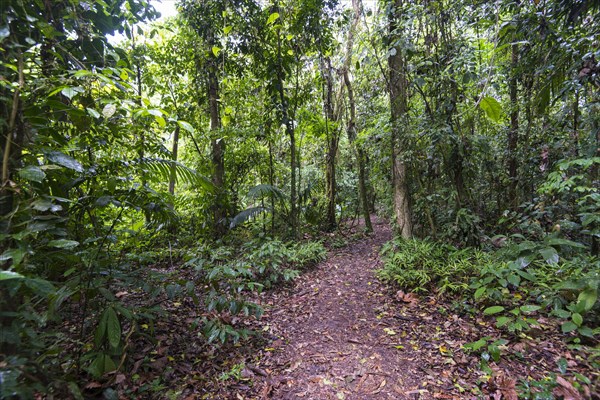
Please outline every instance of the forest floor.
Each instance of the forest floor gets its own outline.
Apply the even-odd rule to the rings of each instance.
[[[353,240],[345,247],[330,250],[328,259],[302,275],[287,287],[264,292],[256,299],[266,311],[260,321],[244,322],[261,334],[247,343],[218,348],[202,343],[189,328],[174,333],[173,318],[180,319],[182,329],[194,316],[194,311],[183,304],[172,310],[168,325],[157,324],[157,330],[165,329],[158,351],[154,350],[153,374],[141,377],[135,386],[162,373],[161,398],[202,399],[343,399],[472,399],[483,398],[516,400],[518,392],[553,382],[550,391],[559,398],[572,399],[597,398],[599,372],[590,369],[587,360],[591,355],[584,350],[568,348],[557,323],[540,318],[538,327],[525,334],[508,337],[497,329],[492,318],[465,312],[462,304],[433,295],[419,297],[399,291],[378,281],[374,273],[382,264],[379,254],[381,246],[393,237],[390,226],[375,217],[373,234]],[[496,362],[489,360],[490,369],[487,374],[480,369],[481,354],[466,351],[462,346],[486,336],[494,339],[507,338],[507,343],[498,347],[502,357]],[[582,386],[583,396],[575,389],[577,372],[587,376],[593,384]],[[164,368],[173,363],[175,368],[166,374]],[[359,224],[353,231],[357,236],[363,229]],[[170,396],[165,395],[166,386],[171,388]],[[182,362],[174,353],[181,353]]]

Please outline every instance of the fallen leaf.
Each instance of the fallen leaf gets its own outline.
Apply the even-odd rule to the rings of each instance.
[[[583,398],[574,386],[568,381],[561,376],[556,376],[556,382],[559,386],[554,389],[553,394],[559,398],[563,398],[565,400],[582,400]]]

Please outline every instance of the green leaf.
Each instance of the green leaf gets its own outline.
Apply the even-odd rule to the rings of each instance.
[[[571,317],[573,322],[574,323],[579,327],[582,325],[583,321],[583,317],[578,313],[573,313]]]
[[[500,350],[498,346],[496,345],[490,345],[489,347],[488,345],[488,350],[494,361],[497,362],[500,360]]]
[[[23,259],[25,255],[25,251],[19,248],[11,248],[13,249],[8,249],[1,254],[0,257],[0,263],[7,261],[11,259],[13,260],[13,266],[19,265]]]
[[[496,314],[500,312],[504,311],[505,308],[501,306],[492,306],[487,308],[482,312],[486,315],[491,315]]]
[[[559,256],[556,250],[552,247],[549,247],[538,250],[540,254],[547,263],[553,265],[553,264],[557,264],[559,260]]]
[[[520,307],[520,310],[525,313],[529,313],[537,311],[542,308],[541,307],[536,305],[524,305]]]
[[[507,278],[508,282],[514,286],[517,287],[520,285],[521,278],[516,274],[510,274]]]
[[[97,111],[91,108],[86,108],[86,110],[91,117],[98,119],[101,117],[101,114]]]
[[[551,313],[553,314],[560,318],[566,319],[571,317],[571,312],[561,309],[556,309]]]
[[[216,58],[217,57],[218,57],[221,50],[222,49],[216,46],[213,46],[212,48],[212,52]]]
[[[118,347],[121,339],[121,326],[117,315],[112,307],[107,309],[107,333],[109,344],[114,348]]]
[[[572,322],[568,321],[570,322],[564,322],[566,323],[562,324],[561,329],[563,333],[568,333],[573,331],[577,329],[577,325]]]
[[[0,271],[0,281],[14,279],[23,279],[26,278],[22,275],[18,273],[11,271]]]
[[[31,165],[25,167],[18,172],[19,176],[24,179],[35,182],[41,182],[45,179],[46,175],[39,167]]]
[[[116,107],[113,103],[105,105],[105,106],[102,111],[102,115],[107,119],[112,117],[116,112]]]
[[[183,121],[179,120],[181,121],[177,121],[178,125],[185,130],[193,134],[195,133],[195,130],[193,126],[189,123],[185,121]]]
[[[73,249],[79,245],[79,242],[71,240],[63,239],[59,239],[57,240],[53,240],[48,243],[48,246],[62,249],[66,249],[70,250]]]
[[[587,288],[587,289],[580,293],[578,297],[578,303],[583,303],[585,312],[586,311],[588,311],[592,309],[596,302],[598,297],[598,291],[595,289],[591,288]]]
[[[496,325],[499,329],[500,328],[513,321],[513,319],[508,317],[502,316],[496,318]]]
[[[476,351],[480,349],[486,345],[487,343],[487,337],[483,338],[482,338],[477,341],[468,343],[466,343],[463,347],[467,349],[472,349],[470,350]]]
[[[51,151],[46,154],[47,159],[54,163],[80,173],[83,172],[83,167],[78,161],[71,157],[61,152],[57,151]]]
[[[280,16],[280,14],[276,12],[274,12],[268,17],[267,24],[273,24]]]
[[[586,326],[583,326],[578,328],[578,333],[583,336],[590,337],[588,338],[593,338],[594,336],[594,331],[590,328]]]
[[[80,93],[84,92],[84,89],[80,87],[66,87],[61,90],[61,93],[70,100],[76,95]]]
[[[232,26],[225,26],[223,29],[223,33],[226,35],[230,33],[232,29]]]
[[[496,99],[492,97],[487,96],[482,98],[479,104],[480,108],[486,113],[487,117],[496,122],[500,122],[502,115],[502,107],[500,103]]]
[[[474,295],[475,300],[477,300],[482,296],[484,295],[486,291],[486,287],[481,287],[477,289]]]

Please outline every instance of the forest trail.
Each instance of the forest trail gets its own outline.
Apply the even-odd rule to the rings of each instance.
[[[267,325],[264,330],[277,337],[262,363],[272,371],[263,386],[261,398],[281,399],[418,399],[421,372],[417,368],[418,363],[407,348],[407,344],[399,342],[400,335],[395,332],[400,321],[390,316],[386,309],[390,306],[389,292],[375,277],[374,272],[380,265],[379,250],[384,243],[392,238],[392,233],[388,225],[375,217],[373,234],[344,248],[331,251],[328,259],[298,279],[290,295],[281,294],[279,298],[270,299],[271,305],[265,305]]]

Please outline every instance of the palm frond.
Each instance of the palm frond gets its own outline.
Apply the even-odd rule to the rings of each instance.
[[[254,200],[263,198],[267,196],[271,196],[280,200],[285,200],[285,195],[280,189],[275,186],[267,184],[259,184],[249,189],[247,197]]]
[[[214,191],[214,186],[210,180],[196,171],[176,161],[164,159],[150,158],[144,158],[137,161],[137,163],[141,165],[148,170],[159,175],[164,181],[168,181],[171,175],[172,168],[175,168],[177,180],[187,182],[187,183],[200,186],[206,190],[210,191]]]
[[[244,210],[237,214],[232,220],[230,224],[230,230],[242,224],[248,220],[255,217],[261,213],[271,211],[269,208],[259,206],[257,207],[252,207]]]

